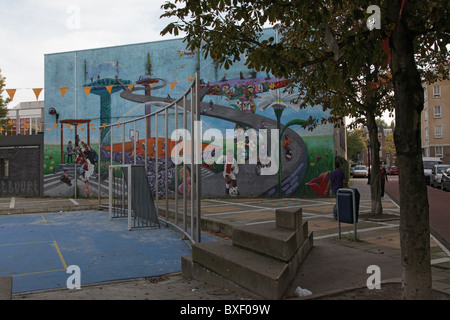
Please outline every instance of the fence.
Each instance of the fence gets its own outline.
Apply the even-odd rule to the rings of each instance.
[[[201,155],[201,133],[198,129],[194,134],[189,135],[182,132],[193,132],[196,122],[200,120],[200,91],[199,74],[197,73],[189,88],[181,97],[175,100],[153,97],[149,98],[149,109],[155,106],[158,110],[133,119],[103,126],[99,133],[98,198],[100,208],[110,208],[114,199],[109,200],[110,193],[116,186],[112,184],[105,184],[111,174],[109,167],[120,165],[130,165],[144,167],[150,191],[154,198],[154,203],[160,220],[182,232],[185,238],[194,243],[201,242],[201,206],[200,165],[197,157]],[[182,150],[182,163],[173,160],[171,156],[174,149],[178,151],[181,144]],[[107,196],[101,191],[102,187],[108,190]],[[122,197],[121,193],[113,193],[113,197]],[[144,131],[144,139],[139,137]],[[131,90],[124,85],[124,90]]]

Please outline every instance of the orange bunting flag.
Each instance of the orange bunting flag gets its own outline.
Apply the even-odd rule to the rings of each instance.
[[[85,128],[81,128],[81,131],[84,132]]]
[[[195,78],[191,77],[187,78],[190,80],[188,81],[192,81],[191,82],[195,80]]]
[[[64,88],[60,88],[60,89],[62,96],[63,97],[64,97],[66,93],[69,88],[67,87],[62,87]]]
[[[128,85],[129,90],[132,91],[133,91],[133,90],[135,86],[134,84],[129,84],[131,85]]]
[[[105,124],[102,124],[103,128],[106,128],[107,124],[103,123]]]
[[[67,123],[65,125],[67,129],[69,126],[69,124]]]
[[[117,123],[117,127],[119,128],[120,127],[120,123]]]
[[[177,83],[178,85],[178,82],[172,82],[174,83],[170,83],[171,89],[172,91],[173,89],[174,88]]]
[[[85,93],[86,96],[88,96],[91,91],[92,88],[90,87],[83,87],[83,89]]]
[[[56,123],[54,124],[53,125],[56,130],[57,127],[57,123]]]
[[[97,129],[94,127],[90,128],[95,131]]]
[[[106,86],[107,91],[111,94],[113,86]]]
[[[50,127],[47,127],[46,130],[50,130]]]
[[[33,89],[33,90],[36,96],[36,100],[40,99],[39,98],[39,96],[43,89],[41,88],[37,88]]]
[[[16,89],[6,89],[7,92],[10,97],[11,101],[14,99],[14,96],[16,92]]]
[[[70,129],[73,130],[75,128],[72,126],[70,126]]]

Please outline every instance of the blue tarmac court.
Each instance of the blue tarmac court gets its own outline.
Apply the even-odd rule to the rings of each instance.
[[[65,272],[68,266],[75,265],[81,269],[81,285],[121,279],[157,276],[181,271],[181,256],[191,253],[190,247],[173,229],[167,228],[161,223],[161,229],[143,229],[127,231],[127,220],[118,220],[110,221],[107,213],[103,211],[88,210],[82,211],[36,214],[0,215],[0,277],[13,276],[13,293],[25,292],[61,288],[66,288],[68,278],[72,275]]]

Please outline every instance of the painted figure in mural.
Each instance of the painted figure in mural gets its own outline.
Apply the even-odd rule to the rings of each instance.
[[[73,150],[72,141],[69,141],[67,147],[67,164],[72,163],[73,163]]]
[[[184,176],[184,168],[182,167],[180,167],[178,171],[180,171],[178,173],[179,175],[178,180],[180,183],[178,187],[178,190],[180,194],[184,194],[184,193],[186,189],[186,194],[190,194],[191,188],[191,180],[190,173],[188,169],[186,171],[186,183],[183,182]]]
[[[61,175],[60,180],[68,185],[68,186],[72,186],[70,177],[68,175],[68,169],[66,168]]]
[[[235,197],[239,195],[237,185],[236,176],[239,172],[239,168],[237,163],[234,157],[233,150],[228,150],[226,156],[223,155],[216,161],[220,163],[224,163],[224,170],[223,175],[225,180],[226,186],[226,194]],[[217,166],[215,162],[213,166]]]
[[[75,137],[75,148],[79,147],[80,139],[79,135],[77,134]]]
[[[256,166],[255,169],[256,174],[259,175],[261,174],[261,169],[264,168],[269,167],[271,166],[271,162],[268,156],[267,150],[265,145],[263,142],[259,148],[258,161]]]
[[[328,182],[328,186],[327,191],[331,187],[337,202],[337,191],[345,186],[347,182],[347,177],[346,179],[345,174],[343,171],[340,167],[340,163],[336,162],[335,166],[335,170],[333,171],[329,177]],[[334,207],[333,212],[334,218],[337,219],[337,203]]]
[[[94,164],[90,161],[86,155],[86,151],[87,149],[87,153],[90,157],[89,150],[91,150],[89,146],[87,146],[83,141],[82,144],[83,145],[85,149],[84,151],[79,147],[75,150],[79,151],[78,155],[76,159],[76,164],[81,164],[81,166],[77,170],[83,182],[84,182],[86,195],[88,197],[90,197],[89,183],[89,179],[94,172]]]
[[[286,134],[283,143],[283,147],[285,151],[285,156],[288,161],[290,161],[292,158],[292,149],[290,145],[292,139],[287,135]]]

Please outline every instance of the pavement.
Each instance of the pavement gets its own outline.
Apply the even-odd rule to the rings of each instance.
[[[375,218],[367,213],[370,211],[370,191],[366,179],[351,179],[351,187],[359,190],[361,196],[360,213],[357,225],[357,241],[354,240],[354,226],[342,223],[341,239],[338,233],[338,224],[331,215],[335,199],[307,199],[289,198],[281,199],[259,198],[243,198],[202,199],[202,218],[209,228],[203,231],[206,236],[227,238],[233,226],[267,223],[275,220],[275,209],[286,207],[303,207],[303,219],[308,221],[309,230],[314,232],[314,246],[301,266],[291,285],[290,293],[285,299],[321,299],[332,296],[338,296],[350,291],[363,292],[371,282],[377,270],[381,281],[381,289],[372,291],[381,291],[401,283],[401,269],[399,231],[399,207],[395,199],[388,194],[383,199],[383,216]],[[236,289],[232,291],[194,280],[184,279],[179,271],[145,277],[93,283],[82,285],[81,290],[71,290],[63,288],[29,292],[12,293],[12,300],[186,300],[193,301],[258,299],[257,295]],[[0,201],[0,215],[9,215],[86,210],[94,210],[99,207],[96,199],[13,198],[2,197]],[[432,234],[430,240],[433,287],[433,291],[450,295],[450,250]],[[299,288],[308,290],[311,294],[305,297],[296,297],[293,292]],[[351,299],[359,299],[357,294]]]

